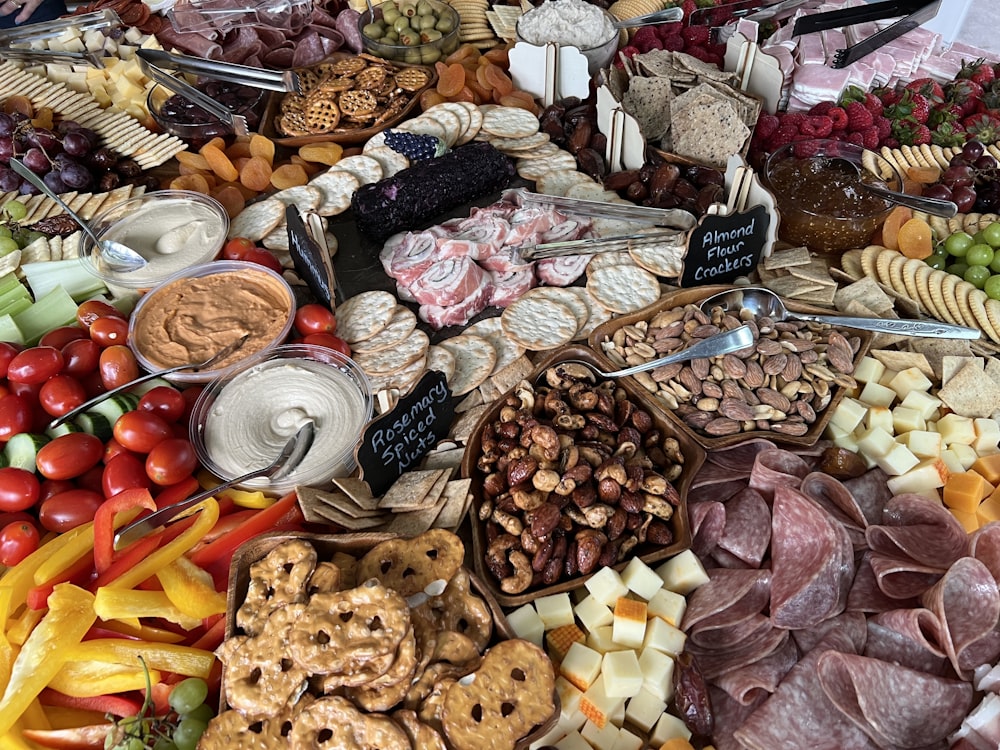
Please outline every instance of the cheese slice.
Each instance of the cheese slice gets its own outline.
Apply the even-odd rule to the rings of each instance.
[[[613,750],[614,744],[617,739],[619,731],[618,727],[610,723],[605,724],[602,728],[592,722],[588,721],[584,726],[581,732],[583,738],[593,750]]]
[[[586,645],[602,654],[626,648],[614,642],[613,637],[613,627],[610,625],[607,625],[596,628],[587,634]]]
[[[614,744],[611,750],[642,750],[644,743],[642,739],[625,728],[619,730],[618,735]]]
[[[579,704],[583,692],[571,683],[564,677],[560,675],[555,678],[555,689],[560,699],[561,711],[561,718],[567,718],[571,717],[578,712]]]

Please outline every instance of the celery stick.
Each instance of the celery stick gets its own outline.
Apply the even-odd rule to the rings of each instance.
[[[2,341],[16,344],[20,346],[25,346],[25,341],[23,335],[10,314],[6,315],[0,315],[0,341]]]
[[[12,271],[8,273],[0,276],[0,295],[5,294],[10,291],[19,287],[24,288],[24,286],[18,278]]]
[[[29,345],[34,346],[45,333],[57,327],[69,325],[75,322],[78,305],[62,286],[56,286],[45,296],[36,300],[35,305],[12,318],[22,333],[25,341]]]
[[[0,315],[16,315],[30,308],[33,304],[30,296],[27,296],[10,300],[0,306]]]
[[[83,300],[106,290],[103,282],[85,268],[78,258],[58,261],[42,261],[24,264],[20,266],[33,293],[36,300],[45,296],[56,286],[62,286],[74,300]]]

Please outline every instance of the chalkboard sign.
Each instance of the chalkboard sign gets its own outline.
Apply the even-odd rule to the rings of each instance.
[[[747,212],[728,215],[707,215],[691,232],[680,283],[680,287],[693,287],[701,285],[731,283],[739,277],[750,274],[759,263],[767,238],[767,230],[772,217],[765,206],[759,205]]]
[[[364,431],[356,455],[361,471],[361,478],[368,483],[374,496],[381,496],[404,472],[416,468],[422,458],[442,439],[446,436],[454,415],[454,407],[444,374],[432,369],[424,375],[411,393],[400,399],[395,408],[370,423]]]

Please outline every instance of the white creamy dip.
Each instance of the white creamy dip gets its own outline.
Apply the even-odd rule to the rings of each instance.
[[[543,45],[549,42],[586,49],[604,44],[617,34],[608,15],[599,7],[583,0],[547,0],[539,6],[527,12],[517,22],[517,32],[520,38],[533,45]]]
[[[307,359],[277,359],[260,363],[236,375],[222,388],[207,414],[203,432],[205,451],[225,478],[234,477],[268,465],[275,459],[288,441],[306,421],[312,420],[315,430],[313,444],[297,468],[279,481],[283,485],[305,484],[322,486],[334,477],[348,475],[354,466],[353,452],[363,427],[371,417],[371,402],[352,378],[334,366]],[[266,488],[270,484],[264,478],[246,482],[247,487]]]

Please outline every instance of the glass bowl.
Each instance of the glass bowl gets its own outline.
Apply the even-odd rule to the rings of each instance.
[[[183,364],[202,362],[243,335],[249,335],[243,346],[211,369],[173,373],[165,377],[172,381],[185,384],[205,383],[240,364],[249,357],[271,351],[285,340],[291,330],[296,309],[293,292],[287,281],[278,274],[258,264],[239,261],[218,261],[187,269],[171,277],[141,297],[130,319],[128,342],[141,366],[150,372]]]
[[[588,74],[592,77],[600,70],[609,66],[613,61],[622,38],[622,32],[615,29],[610,37],[596,45],[583,47],[573,43],[568,37],[562,37],[562,34],[557,35],[555,30],[551,29],[546,30],[544,39],[533,41],[522,36],[521,29],[521,23],[524,18],[539,10],[539,6],[522,15],[518,20],[516,26],[516,35],[517,41],[538,45],[543,45],[550,41],[577,47],[588,61]],[[592,6],[595,11],[599,10],[611,25],[619,20],[608,11]],[[565,32],[567,35],[572,32]]]
[[[89,224],[98,238],[118,241],[136,251],[146,259],[146,265],[133,271],[116,271],[106,263],[101,251],[86,234],[83,238],[81,261],[87,269],[110,286],[132,289],[148,289],[189,267],[209,262],[217,256],[226,240],[229,227],[229,217],[224,207],[214,198],[194,191],[180,190],[160,190],[130,198],[95,216]]]
[[[251,358],[208,384],[193,406],[190,424],[190,437],[201,463],[220,478],[230,479],[269,465],[305,421],[312,420],[315,428],[314,442],[300,464],[287,475],[276,480],[261,478],[247,481],[243,487],[283,494],[298,485],[327,487],[333,478],[350,475],[356,465],[354,453],[363,431],[374,411],[370,384],[363,371],[353,360],[325,347],[296,344],[279,347]]]
[[[898,170],[880,155],[851,143],[825,139],[814,139],[790,143],[776,150],[768,157],[764,169],[765,184],[774,195],[780,218],[778,233],[780,239],[795,245],[803,245],[820,252],[839,252],[866,246],[872,234],[886,219],[894,204],[864,189],[861,181],[900,191],[903,181]],[[839,158],[858,166],[860,173],[856,175],[849,165],[836,163]]]
[[[158,83],[150,89],[147,95],[147,109],[161,131],[176,136],[198,148],[216,137],[226,138],[233,135],[233,128],[196,104]],[[260,123],[260,105],[264,98],[264,90],[213,80],[206,80],[196,84],[197,88],[235,113],[246,117],[249,131],[255,131]]]
[[[460,15],[454,8],[438,0],[390,0],[374,7],[371,12],[362,12],[358,20],[358,27],[366,52],[382,58],[409,64],[431,65],[449,55],[458,48]],[[400,43],[398,39],[371,37],[372,25],[383,20],[385,12],[391,8],[393,13],[408,13],[409,8],[413,9],[412,18],[428,17],[419,10],[432,9],[438,20],[434,27],[425,30],[415,29],[424,41],[419,44],[408,45]]]

